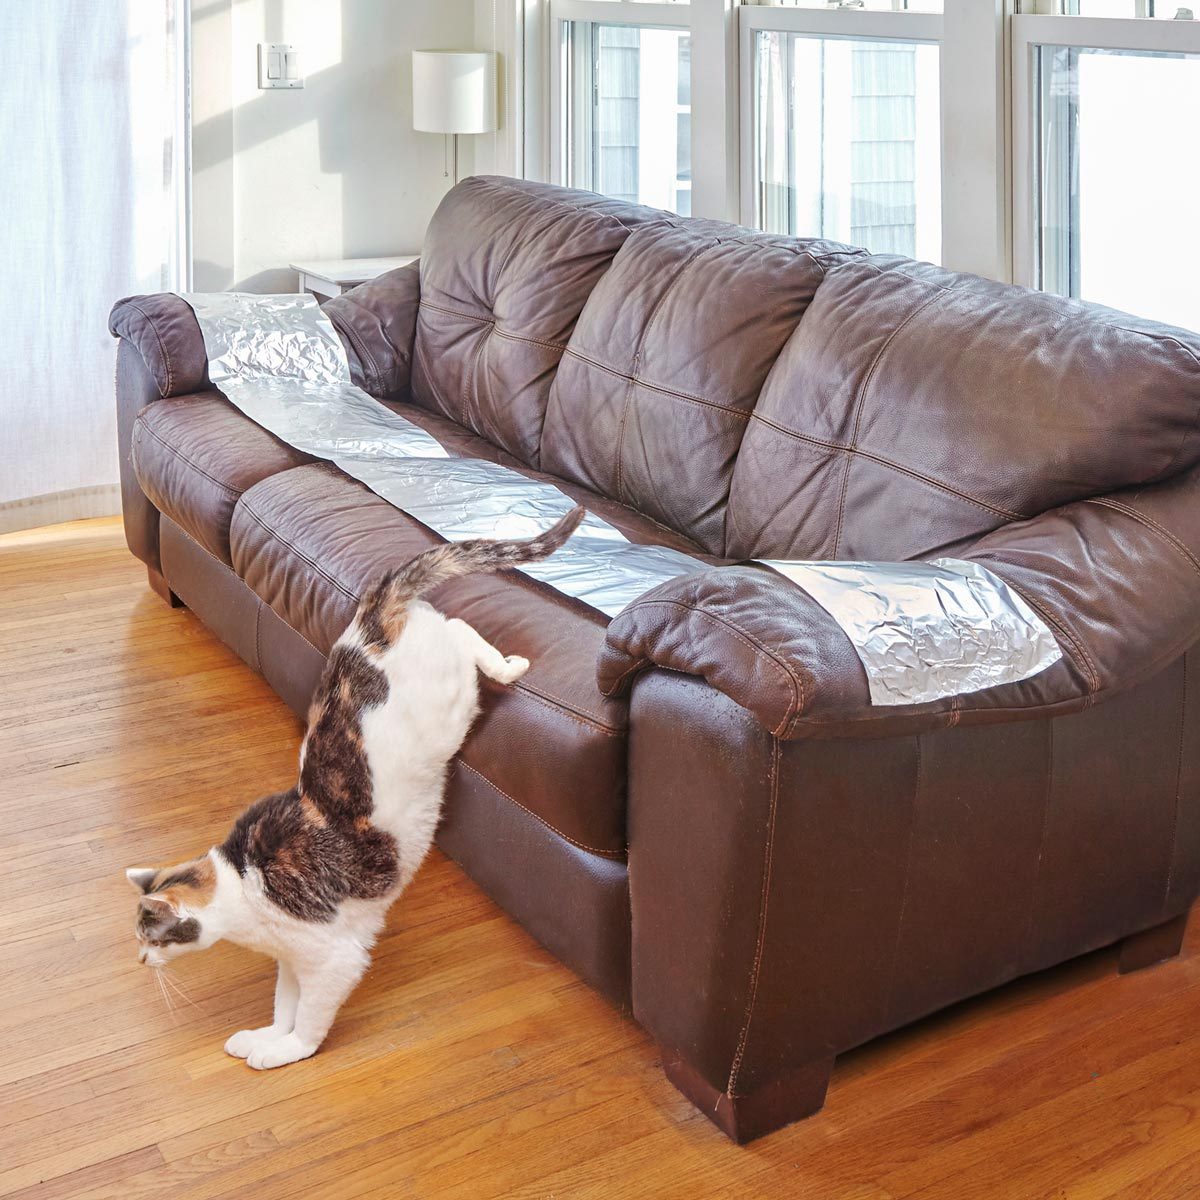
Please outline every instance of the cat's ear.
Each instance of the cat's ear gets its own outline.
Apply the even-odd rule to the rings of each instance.
[[[125,875],[134,888],[143,894],[148,891],[158,873],[156,868],[126,868]]]
[[[172,901],[165,896],[157,894],[143,895],[139,903],[140,908],[151,914],[155,919],[160,920],[172,919],[179,914]]]

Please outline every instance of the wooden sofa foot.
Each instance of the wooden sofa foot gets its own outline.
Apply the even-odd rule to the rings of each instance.
[[[1122,974],[1138,970],[1178,955],[1181,949],[1189,913],[1184,913],[1160,925],[1123,939],[1120,945],[1118,971]]]
[[[678,1055],[663,1049],[664,1071],[672,1084],[735,1143],[743,1144],[815,1113],[823,1107],[834,1059],[825,1059],[788,1072],[779,1078],[745,1095],[732,1096],[713,1087],[688,1063]]]
[[[147,575],[150,588],[166,602],[171,608],[184,607],[183,601],[171,590],[163,575],[153,567],[147,566]]]

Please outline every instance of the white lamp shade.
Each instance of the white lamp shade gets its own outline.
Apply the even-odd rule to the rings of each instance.
[[[453,51],[413,51],[413,125],[415,130],[443,134],[474,134],[488,132],[496,128],[496,57],[493,53]]]

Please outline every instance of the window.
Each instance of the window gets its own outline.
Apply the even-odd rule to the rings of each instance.
[[[688,29],[660,23],[642,23],[649,6],[631,4],[554,5],[559,33],[560,86],[559,175],[563,182],[623,199],[691,215],[691,39]],[[608,16],[614,8],[638,17],[637,22],[590,19],[594,14]],[[679,22],[679,12],[671,12],[667,20]]]
[[[830,238],[882,252],[939,260],[940,256],[940,140],[938,47],[930,44],[826,38],[758,30],[755,47],[755,226],[773,232]]]
[[[770,0],[658,2],[635,0],[524,0],[527,37],[539,64],[524,82],[527,112],[544,115],[546,124],[525,122],[531,163],[551,179],[674,210],[798,236],[819,236],[1075,296],[1193,328],[1200,327],[1200,293],[1185,283],[1200,274],[1200,230],[1190,218],[1200,189],[1200,159],[1190,152],[1200,112],[1200,0]],[[1135,240],[1142,252],[1112,253]]]
[[[1200,26],[1194,23],[1066,17],[1019,17],[1015,24],[1014,64],[1018,66],[1016,134],[1018,138],[1016,272],[1020,282],[1194,329],[1200,328],[1200,299],[1193,282],[1200,267],[1200,233],[1189,219],[1200,187],[1200,168],[1194,155],[1181,151],[1196,131],[1200,112]]]
[[[742,10],[743,70],[749,79],[750,111],[742,120],[753,132],[743,140],[743,155],[751,156],[743,174],[742,218],[745,222],[768,231],[834,239],[881,252],[941,260],[941,140],[938,17],[914,18],[905,12],[809,11],[800,6],[790,8],[747,7]]]

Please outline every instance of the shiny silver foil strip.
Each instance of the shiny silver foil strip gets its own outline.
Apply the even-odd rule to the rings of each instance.
[[[791,562],[766,559],[766,564],[801,587],[831,615],[851,640],[866,671],[872,704],[881,706],[923,703],[1027,679],[1059,661],[1063,655],[1050,631],[1023,599],[997,576],[976,563],[942,557],[928,562],[875,563],[865,562]]]
[[[345,351],[335,329],[310,295],[183,294],[195,313],[209,356],[209,380],[249,418],[298,450],[332,462],[400,510],[452,542],[476,537],[522,538],[535,536],[575,505],[560,489],[488,461],[450,457],[433,436],[373,399],[352,383]],[[524,573],[613,617],[643,593],[670,579],[705,569],[707,565],[670,548],[632,544],[615,528],[590,512],[572,539],[546,561],[521,568]]]
[[[573,507],[574,502],[556,487],[484,460],[451,458],[433,436],[371,398],[352,383],[344,348],[332,325],[310,295],[185,294],[196,315],[208,351],[210,380],[248,417],[295,448],[330,461],[396,507],[452,542],[475,537],[521,538],[534,536]],[[1062,656],[1048,629],[1002,580],[975,564],[945,558],[931,563],[765,562],[806,590],[846,631],[867,671],[872,704],[891,705],[930,701],[1024,679],[1051,665]],[[590,512],[574,537],[548,560],[522,568],[524,573],[613,617],[648,590],[674,578],[712,568],[671,548],[632,544],[616,529]]]

